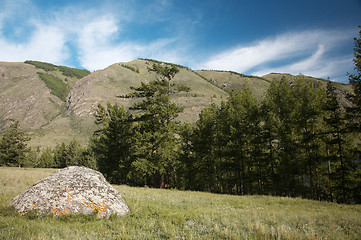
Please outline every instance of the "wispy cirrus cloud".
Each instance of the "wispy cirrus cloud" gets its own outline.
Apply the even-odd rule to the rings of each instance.
[[[324,45],[320,44],[315,52],[308,57],[288,64],[287,63],[281,66],[277,66],[272,68],[263,68],[251,74],[258,76],[262,76],[266,74],[274,72],[279,73],[289,73],[295,75],[301,73],[305,75],[318,77],[323,78],[327,78],[331,77],[333,81],[344,82],[346,74],[352,64],[353,59],[352,56],[345,56],[328,58],[326,55],[326,49]]]
[[[345,30],[341,31],[306,31],[285,33],[278,36],[265,39],[252,43],[246,46],[238,46],[224,51],[210,57],[205,61],[197,66],[199,69],[209,69],[230,70],[260,76],[272,72],[282,72],[294,74],[302,73],[312,75],[318,77],[327,77],[342,69],[347,70],[352,63],[352,56],[332,56],[332,52],[336,50],[339,45],[352,39],[352,31]]]

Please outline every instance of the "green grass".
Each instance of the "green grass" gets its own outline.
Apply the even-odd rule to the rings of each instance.
[[[215,86],[217,86],[225,91],[230,92],[234,89],[238,90],[242,89],[244,83],[247,82],[252,92],[257,99],[260,100],[265,92],[266,92],[270,85],[270,81],[261,77],[244,75],[242,74],[230,71],[225,71],[205,70],[201,70],[196,72],[200,76],[202,76]]]
[[[44,81],[47,87],[51,90],[51,94],[58,97],[63,101],[66,101],[66,98],[70,90],[67,84],[66,84],[59,78],[51,74],[44,73],[40,72],[38,72],[39,77]]]
[[[46,72],[51,71],[55,71],[57,68],[57,66],[49,63],[37,61],[28,60],[23,63],[34,65],[37,68],[45,70]]]
[[[65,76],[80,79],[90,74],[90,73],[88,70],[84,69],[80,69],[63,66],[58,66],[48,63],[44,62],[27,60],[23,63],[34,65],[37,68],[45,70],[46,72],[59,70]]]
[[[357,205],[353,206],[296,199],[261,196],[241,196],[219,195],[207,193],[130,187],[126,186],[114,186],[121,194],[130,208],[130,213],[123,217],[113,217],[108,220],[101,220],[93,216],[67,216],[56,218],[49,216],[40,217],[33,213],[23,216],[18,216],[9,204],[10,200],[38,180],[48,175],[55,170],[49,169],[32,169],[0,168],[0,239],[359,239],[361,235],[361,206]]]

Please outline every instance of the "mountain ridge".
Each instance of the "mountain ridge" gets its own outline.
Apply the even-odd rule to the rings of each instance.
[[[108,102],[114,104],[123,105],[127,110],[137,99],[118,97],[132,92],[131,86],[137,87],[142,82],[147,82],[156,78],[155,74],[147,70],[153,63],[172,64],[150,59],[137,59],[132,61],[115,63],[104,69],[89,73],[80,78],[72,76],[61,71],[61,67],[49,63],[50,69],[42,69],[30,63],[14,63],[0,62],[0,135],[9,125],[12,119],[19,120],[21,128],[25,130],[31,137],[30,146],[51,147],[62,142],[68,142],[75,139],[83,144],[87,143],[88,139],[96,128],[93,115],[97,108],[98,103],[104,105]],[[189,86],[191,91],[184,93],[179,93],[172,97],[172,101],[184,107],[184,111],[177,118],[182,121],[195,122],[201,110],[212,102],[218,104],[227,99],[228,93],[234,89],[241,89],[246,81],[254,94],[259,101],[268,88],[272,79],[279,79],[285,77],[291,82],[297,77],[289,74],[281,74],[271,73],[261,77],[250,76],[231,71],[203,70],[195,71],[177,64],[180,70],[173,80],[175,84]],[[45,74],[56,83],[63,82],[58,87],[69,88],[66,97],[61,100],[41,77]],[[351,90],[351,86],[336,83],[342,97]],[[325,87],[327,80],[307,77],[321,83]],[[68,70],[77,69],[64,67]]]

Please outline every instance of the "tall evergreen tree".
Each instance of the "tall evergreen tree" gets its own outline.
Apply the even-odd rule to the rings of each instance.
[[[258,118],[257,119],[258,104],[251,92],[248,86],[248,83],[245,83],[240,91],[231,93],[227,103],[229,107],[231,116],[230,129],[230,137],[227,145],[231,151],[231,155],[235,164],[233,168],[237,170],[238,182],[236,185],[239,193],[243,194],[247,194],[250,192],[251,180],[253,174],[251,171],[255,155],[251,152],[256,150],[253,145],[255,137],[259,134],[257,128],[260,122]]]
[[[20,167],[24,160],[25,154],[28,150],[26,142],[30,140],[30,139],[24,132],[19,129],[19,122],[15,120],[5,132],[0,140],[0,165],[12,166],[16,166]]]
[[[276,80],[273,80],[269,89],[266,93],[265,97],[262,102],[260,109],[261,113],[261,118],[263,123],[261,131],[262,142],[265,144],[265,159],[268,170],[269,188],[270,186],[269,192],[273,195],[278,195],[277,191],[279,178],[279,175],[277,170],[279,161],[277,156],[278,152],[278,139],[277,135],[278,125],[278,113],[275,109],[275,105],[273,99],[277,96],[273,96],[275,91],[276,87],[278,83]]]
[[[195,162],[194,165],[196,174],[195,179],[193,183],[193,190],[203,190],[213,192],[216,190],[217,159],[216,150],[216,123],[218,107],[213,103],[204,109],[203,109],[195,126],[193,131],[192,142]]]
[[[96,124],[100,125],[100,129],[96,131],[94,137],[93,135],[91,146],[97,160],[97,168],[104,174],[108,181],[119,184],[127,182],[127,177],[130,171],[131,157],[130,155],[132,123],[132,117],[125,110],[123,106],[113,105],[109,103],[107,105],[107,109],[99,103],[96,115]]]
[[[39,160],[39,161],[36,165],[36,167],[41,168],[48,168],[55,167],[54,156],[53,157],[53,152],[50,148],[46,148],[41,154]]]
[[[355,136],[354,138],[359,140],[354,141],[353,153],[354,157],[359,160],[354,160],[354,179],[355,185],[353,188],[353,194],[357,199],[358,202],[361,202],[361,160],[361,145],[360,141],[361,131],[361,26],[358,27],[360,28],[358,38],[355,38],[354,57],[353,61],[354,63],[355,74],[349,75],[349,81],[352,86],[353,90],[353,94],[348,95],[352,105],[347,108],[347,113],[349,121],[349,127]]]
[[[347,128],[347,123],[345,119],[345,112],[338,100],[336,89],[333,83],[329,82],[327,85],[326,97],[326,101],[323,108],[325,112],[324,120],[325,124],[325,131],[324,140],[326,144],[326,151],[328,170],[327,168],[330,181],[329,183],[330,199],[333,202],[335,193],[340,202],[345,202],[347,194],[346,180],[349,172],[347,167],[346,154]]]
[[[191,123],[186,122],[181,125],[180,130],[180,145],[179,163],[176,170],[177,174],[177,180],[175,186],[179,189],[194,189],[193,186],[195,181],[195,177],[197,173],[195,169],[195,159],[192,153],[193,149],[192,148],[192,141],[193,129]]]
[[[320,156],[321,152],[319,151],[321,142],[319,137],[322,126],[320,124],[322,117],[322,104],[325,98],[323,89],[319,88],[315,82],[306,79],[302,76],[299,76],[296,81],[292,90],[295,100],[295,106],[296,110],[294,116],[296,132],[298,140],[297,141],[299,151],[297,151],[299,160],[303,170],[305,170],[302,174],[308,175],[307,181],[302,185],[308,185],[310,190],[310,198],[315,199],[317,193],[317,198],[319,198],[318,170]]]
[[[266,109],[265,114],[266,114],[265,119],[270,122],[266,122],[264,126],[266,133],[269,151],[269,156],[272,156],[270,164],[272,169],[273,180],[274,189],[277,195],[284,195],[291,196],[297,186],[297,182],[295,178],[299,170],[296,154],[296,141],[294,125],[295,101],[290,83],[284,77],[278,82],[277,80],[273,80],[270,87],[266,93],[263,102],[263,109]]]
[[[349,77],[349,82],[351,85],[353,89],[353,93],[349,95],[349,99],[353,105],[347,108],[347,110],[350,121],[350,125],[352,129],[353,130],[357,130],[355,131],[361,132],[361,27],[360,25],[359,37],[354,39],[355,43],[354,52],[354,58],[353,60],[354,64],[355,74],[350,74]]]
[[[135,160],[132,165],[148,176],[151,175],[153,178],[153,187],[165,187],[166,181],[170,179],[175,167],[176,159],[176,153],[179,146],[177,136],[179,123],[175,119],[183,109],[170,101],[171,94],[175,92],[174,85],[171,81],[179,70],[175,65],[154,64],[148,71],[156,73],[156,79],[146,83],[142,82],[140,87],[133,87],[134,92],[128,96],[142,99],[142,101],[135,104],[131,109],[139,111],[138,116],[134,119],[138,122],[136,128],[136,141],[133,145],[133,151],[135,155]]]

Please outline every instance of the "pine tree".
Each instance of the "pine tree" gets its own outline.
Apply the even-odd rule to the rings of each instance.
[[[217,146],[216,145],[217,140],[216,137],[216,123],[218,107],[213,103],[207,107],[203,109],[196,124],[194,128],[192,139],[192,149],[194,156],[195,163],[194,164],[196,174],[195,175],[195,179],[193,183],[193,190],[200,190],[214,192],[216,189],[217,158],[216,153]]]
[[[102,172],[109,182],[120,184],[121,183],[126,183],[128,174],[130,170],[131,159],[130,156],[131,136],[132,126],[132,118],[130,114],[126,112],[123,106],[113,105],[109,103],[107,105],[107,109],[100,104],[98,105],[98,109],[95,115],[96,119],[96,124],[100,125],[100,129],[94,133],[91,143],[91,147],[97,160],[97,169]],[[90,166],[94,165],[89,157],[84,152],[87,162]]]
[[[321,152],[319,151],[321,142],[319,136],[322,126],[320,123],[322,119],[322,105],[325,98],[323,89],[319,88],[315,82],[306,79],[302,76],[299,76],[296,80],[292,90],[294,99],[296,99],[295,104],[294,125],[296,130],[298,149],[299,149],[298,153],[299,163],[304,171],[299,173],[301,175],[308,175],[308,178],[302,178],[308,180],[302,185],[309,185],[310,194],[310,198],[315,199],[317,193],[317,198],[319,198],[319,186],[318,182],[319,177],[318,175],[320,160],[319,162]]]
[[[360,25],[359,38],[354,39],[355,43],[354,54],[354,68],[356,72],[355,74],[350,74],[349,77],[349,82],[351,85],[353,89],[353,93],[349,95],[349,100],[351,101],[352,105],[353,106],[348,107],[347,111],[348,113],[348,117],[350,121],[350,126],[352,131],[354,131],[361,132],[361,27]]]
[[[273,192],[279,195],[284,195],[291,196],[297,184],[295,177],[298,173],[299,170],[296,155],[296,143],[294,126],[295,100],[292,95],[292,89],[289,82],[284,77],[278,82],[277,80],[273,80],[270,87],[266,93],[263,102],[263,110],[265,122],[264,127],[265,135],[268,148],[268,154],[270,157],[270,161],[272,178]]]
[[[41,168],[48,168],[55,167],[54,156],[53,157],[53,152],[50,148],[46,148],[41,154],[39,160],[39,161],[36,166],[36,167]]]
[[[360,142],[361,128],[361,26],[358,27],[360,28],[358,38],[354,38],[355,43],[354,52],[354,58],[353,60],[354,64],[355,74],[349,75],[349,81],[353,89],[353,93],[349,95],[349,99],[352,104],[351,106],[347,108],[347,115],[349,122],[349,129],[353,134],[355,139],[352,154],[356,160],[353,161],[354,169],[354,176],[352,181],[354,182],[354,186],[352,186],[352,191],[354,196],[354,200],[361,202],[361,162],[358,160],[361,159],[361,146]]]
[[[20,167],[25,158],[25,154],[28,150],[26,142],[30,140],[30,139],[23,131],[19,130],[19,122],[15,120],[5,132],[0,140],[0,165],[12,166],[16,166]]]
[[[195,170],[195,159],[192,153],[192,142],[193,128],[191,124],[185,121],[180,127],[180,146],[179,163],[176,170],[177,175],[177,179],[175,187],[179,189],[194,189],[193,184],[195,181],[195,177],[197,173]]]
[[[67,159],[66,150],[66,146],[64,142],[61,142],[63,143],[57,145],[54,149],[54,160],[55,166],[53,167],[59,168],[63,168],[67,167],[67,163],[66,165]]]
[[[333,83],[329,82],[327,85],[326,97],[326,101],[323,107],[325,114],[324,118],[325,126],[325,133],[324,140],[326,144],[328,171],[328,173],[330,180],[330,195],[331,202],[333,199],[333,193],[337,194],[336,198],[339,198],[341,202],[345,202],[346,198],[346,178],[348,174],[345,159],[346,161],[346,152],[345,145],[347,140],[346,136],[347,132],[346,126],[345,115],[344,111],[338,100],[337,95],[336,89]]]
[[[129,109],[138,111],[138,116],[134,119],[137,121],[135,137],[133,147],[133,151],[135,154],[135,160],[132,165],[142,172],[144,176],[153,176],[153,186],[156,187],[164,188],[174,172],[177,157],[176,154],[179,147],[177,135],[179,123],[175,119],[183,109],[172,102],[170,98],[171,94],[176,92],[174,85],[171,81],[179,70],[175,65],[154,64],[148,71],[156,73],[156,79],[146,83],[142,82],[140,87],[131,87],[135,91],[129,95],[129,97],[142,98],[141,102],[135,104]]]
[[[244,194],[249,194],[250,192],[252,178],[256,178],[254,172],[251,171],[258,160],[255,160],[255,151],[258,151],[253,143],[255,143],[255,138],[259,133],[257,128],[260,122],[258,118],[258,104],[248,86],[247,81],[239,92],[234,91],[231,93],[227,103],[230,115],[230,135],[227,145],[234,163],[234,167],[237,171],[237,178],[238,180],[236,185],[239,193]]]
[[[277,156],[278,150],[278,139],[277,135],[278,125],[278,112],[274,110],[276,107],[274,101],[275,96],[273,96],[278,83],[276,80],[273,80],[269,89],[266,94],[266,95],[261,104],[260,110],[261,117],[263,124],[261,129],[261,133],[262,141],[265,145],[265,158],[266,164],[268,170],[269,188],[270,186],[269,192],[273,195],[277,195],[277,187],[279,178],[279,174],[277,173],[278,165],[279,161]]]

